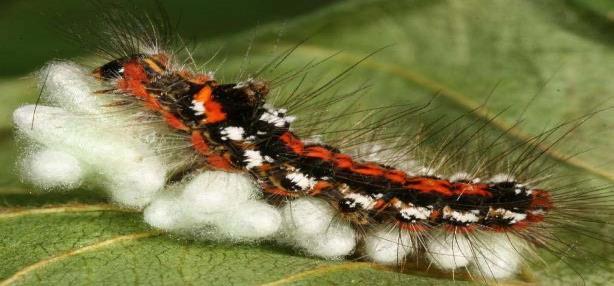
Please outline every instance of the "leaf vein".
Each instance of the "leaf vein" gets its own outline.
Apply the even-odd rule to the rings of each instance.
[[[82,247],[57,255],[41,260],[33,264],[31,264],[23,268],[8,278],[3,281],[0,281],[0,286],[6,286],[14,284],[20,280],[23,279],[29,274],[39,269],[68,258],[89,252],[91,252],[106,248],[121,242],[133,241],[158,235],[161,233],[157,231],[150,231],[146,232],[141,232],[118,236],[91,244],[86,246]]]
[[[69,204],[65,205],[58,205],[39,208],[24,209],[22,208],[4,209],[0,214],[0,219],[9,219],[27,216],[48,214],[67,213],[92,212],[102,212],[106,211],[113,212],[139,212],[136,210],[123,208],[108,204]]]
[[[339,271],[348,270],[363,269],[367,269],[369,268],[377,270],[388,270],[388,268],[384,266],[372,263],[364,262],[350,262],[348,263],[337,264],[331,265],[319,266],[309,270],[304,271],[285,277],[281,279],[263,284],[260,286],[276,286],[288,284],[297,281],[303,280],[311,277],[315,277]]]

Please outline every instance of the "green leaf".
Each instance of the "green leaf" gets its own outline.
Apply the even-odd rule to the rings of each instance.
[[[62,204],[55,198],[55,205],[42,207],[7,207],[0,215],[0,232],[4,234],[0,246],[0,259],[3,263],[0,269],[1,285],[33,285],[98,284],[155,284],[254,285],[258,284],[271,285],[336,283],[385,284],[389,281],[430,285],[435,283],[452,284],[451,281],[405,275],[401,276],[383,267],[361,262],[324,261],[297,255],[286,249],[270,245],[239,245],[181,240],[148,228],[142,221],[141,214],[104,203],[67,202]],[[25,198],[13,196],[8,203],[14,205]],[[34,201],[42,198],[30,197]]]
[[[235,79],[238,72],[248,66],[252,71],[271,59],[272,55],[307,38],[282,65],[279,72],[300,67],[313,60],[320,60],[342,51],[309,73],[325,79],[384,46],[394,44],[368,58],[354,69],[348,78],[337,85],[342,89],[351,90],[368,81],[372,85],[362,104],[424,103],[438,92],[432,119],[444,114],[450,118],[477,108],[490,96],[487,105],[473,113],[473,120],[486,120],[504,110],[508,110],[490,123],[491,132],[509,130],[504,140],[511,142],[525,142],[554,124],[578,117],[612,104],[614,82],[609,77],[614,67],[614,43],[604,29],[604,22],[586,17],[587,1],[389,1],[347,1],[289,21],[285,26],[276,22],[236,36],[205,40],[194,55],[202,63],[223,44],[223,64],[218,79]],[[4,207],[0,217],[2,239],[0,243],[0,285],[27,284],[159,284],[252,285],[393,284],[426,285],[465,284],[461,276],[457,282],[432,272],[398,273],[382,267],[362,262],[334,262],[305,257],[273,244],[253,245],[187,241],[151,230],[143,223],[140,214],[109,205],[97,196],[69,194],[53,195],[3,195]],[[610,150],[614,135],[610,130],[614,120],[610,111],[603,111],[572,133],[561,147],[535,146],[545,150],[547,158],[572,171],[579,178],[610,184],[614,181],[614,154]],[[609,243],[585,245],[580,239],[577,244],[599,251],[603,257],[575,264],[573,269],[551,257],[547,268],[534,266],[519,277],[519,281],[567,285],[581,281],[591,284],[606,283],[612,279],[614,267],[606,258],[612,257],[614,249]],[[1,107],[2,149],[0,153],[2,190],[22,188],[9,167],[17,149],[10,138],[10,110],[23,101],[33,101],[37,93],[21,80],[0,81],[0,91],[9,101]],[[604,226],[599,235],[611,237],[612,229]],[[520,117],[524,124],[514,125]],[[245,61],[246,50],[251,54]]]

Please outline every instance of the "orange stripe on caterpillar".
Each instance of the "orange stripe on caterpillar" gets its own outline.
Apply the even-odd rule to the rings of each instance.
[[[404,186],[405,188],[421,192],[428,193],[436,193],[440,194],[444,196],[451,196],[455,195],[451,189],[450,182],[446,181],[447,180],[434,179],[423,177],[415,177],[410,179]]]
[[[388,207],[389,203],[382,199],[379,199],[375,201],[373,208],[378,210],[382,210]]]
[[[226,120],[226,115],[223,111],[222,105],[218,102],[215,101],[212,97],[212,90],[211,86],[207,85],[205,87],[201,88],[195,96],[194,100],[203,104],[205,108],[205,113],[206,117],[204,120],[206,124],[211,124],[220,122]]]
[[[145,106],[152,110],[157,111],[161,110],[161,107],[159,103],[147,90],[145,85],[148,81],[147,76],[142,66],[138,62],[134,61],[131,61],[124,64],[124,75],[123,79],[118,81],[118,85],[119,89],[125,91],[129,92],[136,97],[141,99],[145,102]]]
[[[163,117],[167,123],[167,124],[173,128],[181,130],[187,131],[191,130],[183,123],[183,121],[178,118],[171,113],[165,111],[161,111]]]
[[[546,211],[553,208],[552,198],[551,197],[549,193],[543,190],[539,189],[532,189],[531,192],[531,196],[532,198],[530,208],[535,209],[541,208],[542,209],[546,210]]]
[[[406,173],[402,171],[393,169],[391,170],[387,170],[384,175],[384,177],[392,182],[400,184],[404,184],[406,182],[407,178]]]
[[[334,186],[333,184],[327,181],[319,181],[309,190],[308,194],[312,196],[315,196],[319,194],[324,191],[332,189]]]
[[[455,194],[459,196],[464,195],[474,195],[486,197],[492,197],[492,193],[489,191],[488,192],[488,188],[487,184],[478,184],[458,183],[453,183],[452,186],[452,190],[454,190]]]
[[[260,170],[260,171],[264,172],[268,172],[270,169],[271,171],[272,165],[268,163],[261,163],[263,164],[258,167]]]
[[[279,138],[281,141],[295,153],[301,155],[303,154],[304,147],[304,143],[290,132],[284,132]]]
[[[363,175],[372,176],[383,176],[385,173],[384,169],[378,164],[374,163],[367,163],[365,164],[355,164],[351,169],[352,172]]]
[[[123,76],[125,80],[132,81],[132,80],[140,82],[147,82],[148,78],[146,73],[141,64],[140,64],[135,60],[133,60],[128,62],[123,65],[124,70],[123,72],[124,76]]]
[[[333,156],[333,152],[326,148],[321,146],[307,146],[309,147],[305,147],[303,155],[306,157],[315,158],[316,158],[320,159],[324,161],[328,161],[332,160]]]
[[[344,169],[348,169],[352,167],[354,163],[352,157],[346,154],[334,154],[333,157],[335,166],[338,168]]]
[[[209,154],[209,146],[206,140],[203,136],[199,131],[193,131],[191,137],[191,141],[193,146],[196,151],[202,154]]]
[[[229,159],[222,155],[216,154],[212,154],[207,156],[207,163],[211,166],[218,169],[229,171],[234,169],[234,168]]]
[[[193,131],[191,135],[191,141],[195,150],[201,154],[206,156],[207,162],[210,165],[215,168],[225,170],[231,170],[235,168],[231,163],[230,159],[222,155],[216,154],[211,154],[210,148],[208,143],[205,137],[198,131]]]

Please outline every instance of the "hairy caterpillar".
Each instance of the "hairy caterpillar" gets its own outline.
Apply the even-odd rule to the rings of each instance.
[[[395,115],[382,119],[375,119],[356,131],[360,136],[349,136],[340,142],[326,141],[329,145],[313,140],[306,142],[290,128],[295,118],[281,105],[277,107],[265,105],[270,86],[265,80],[245,80],[237,83],[221,84],[205,73],[195,73],[181,66],[175,54],[158,45],[160,33],[138,28],[132,35],[116,34],[112,47],[120,47],[121,53],[93,72],[106,88],[96,96],[112,98],[116,107],[144,106],[150,112],[144,112],[152,121],[156,119],[171,127],[166,132],[184,138],[200,155],[190,155],[190,165],[203,166],[228,172],[249,174],[272,204],[283,208],[279,218],[291,224],[286,231],[299,247],[312,254],[328,257],[349,255],[360,244],[360,253],[380,263],[402,264],[415,258],[425,259],[439,268],[452,271],[468,268],[484,277],[500,278],[509,276],[516,272],[525,253],[531,253],[534,245],[547,245],[556,253],[562,253],[568,245],[549,232],[553,229],[569,226],[587,235],[592,235],[577,221],[592,220],[589,209],[594,197],[607,196],[600,190],[585,190],[583,194],[558,193],[540,186],[540,182],[520,179],[542,151],[527,144],[521,144],[476,162],[473,169],[460,168],[455,172],[439,174],[441,164],[447,171],[460,164],[452,162],[464,145],[454,146],[451,142],[435,152],[435,163],[401,168],[391,166],[408,159],[399,155],[414,147],[405,142],[396,143],[410,137],[399,135],[399,129],[378,130],[392,119],[400,121],[404,115],[418,113],[420,109],[399,106],[380,109]],[[318,88],[301,96],[287,97],[287,105],[309,105],[309,100],[319,93]],[[493,165],[504,159],[516,162],[508,174],[497,176],[499,170]],[[357,145],[354,155],[379,159],[375,161],[355,159],[339,149],[349,149],[348,143]],[[198,182],[209,182],[199,176],[185,188],[198,191]],[[324,123],[359,110],[338,114],[325,114]],[[67,75],[65,67],[49,70],[50,76]],[[218,201],[218,207],[229,207],[235,197]],[[464,141],[481,136],[480,130],[474,130]],[[546,140],[552,133],[547,132],[533,140]],[[364,138],[371,137],[384,143],[370,144]],[[305,135],[318,135],[318,124]],[[318,122],[319,118],[298,118],[297,125],[302,120]],[[460,138],[462,133],[453,129],[451,137]],[[610,207],[601,207],[601,215],[607,215]],[[508,150],[519,150],[520,155],[513,157]],[[327,245],[323,242],[336,240],[343,242]],[[216,187],[229,188],[227,182]],[[121,113],[128,113],[132,108],[124,108]],[[485,145],[497,145],[495,139]],[[263,206],[262,211],[276,212]],[[272,226],[264,235],[275,231]],[[578,215],[571,224],[572,215]],[[325,103],[337,99],[324,99]]]

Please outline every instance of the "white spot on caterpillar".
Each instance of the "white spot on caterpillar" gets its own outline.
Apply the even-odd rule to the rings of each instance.
[[[358,194],[359,193],[350,193],[346,195],[345,194],[345,198],[353,199],[353,203],[349,206],[352,208],[356,208],[356,204],[360,204],[363,209],[368,210],[372,209],[375,205],[375,201],[371,196]]]
[[[407,208],[403,208],[399,211],[402,217],[408,220],[426,220],[430,216],[431,212],[432,211],[427,208],[423,207],[405,207]]]
[[[191,108],[194,112],[195,110],[195,115],[199,116],[204,114],[206,111],[205,107],[203,102],[196,100],[192,100],[192,104]]]
[[[446,220],[450,220],[463,223],[474,223],[479,221],[479,217],[473,212],[460,212],[452,209],[448,206],[445,206],[443,212],[443,219]]]
[[[519,222],[520,221],[525,220],[527,215],[523,213],[518,213],[507,210],[504,214],[503,217],[505,219],[510,219],[509,225],[510,224],[515,224]]]
[[[222,135],[221,139],[225,141],[229,139],[235,141],[239,141],[243,140],[244,130],[242,127],[231,126],[227,127],[226,127],[220,131],[221,136]]]
[[[317,182],[315,179],[308,176],[302,173],[298,169],[290,173],[286,174],[286,178],[298,186],[303,190],[307,190],[312,188]]]
[[[520,221],[525,220],[527,215],[524,213],[519,213],[515,212],[502,208],[498,208],[496,209],[490,209],[488,215],[488,217],[499,217],[503,219],[510,219],[509,224],[515,224],[519,222]]]
[[[246,150],[244,153],[244,157],[245,157],[244,161],[246,164],[246,168],[250,169],[261,166],[264,160],[264,159],[261,154],[260,151],[254,150]]]
[[[273,108],[269,106],[265,106],[266,111],[262,114],[259,120],[272,124],[277,127],[283,127],[290,123],[292,123],[296,118],[296,117],[283,115],[281,115],[285,113],[285,109],[276,110]]]

